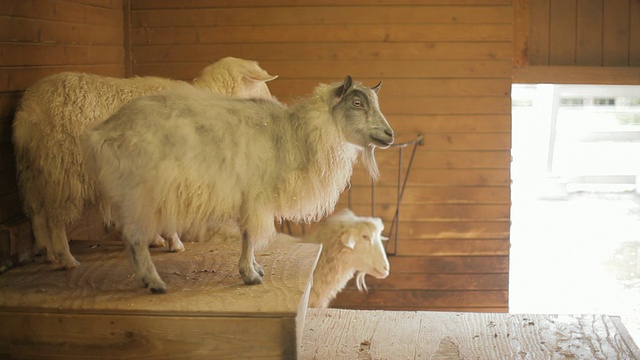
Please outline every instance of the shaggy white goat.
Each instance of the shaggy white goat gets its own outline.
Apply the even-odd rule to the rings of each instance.
[[[294,238],[284,234],[278,234],[278,240],[289,238],[301,243],[317,243],[322,244],[322,250],[313,274],[313,282],[309,298],[309,306],[316,308],[326,308],[339,292],[343,290],[349,280],[355,275],[357,288],[361,291],[366,291],[365,275],[369,274],[379,279],[386,278],[389,274],[390,265],[382,241],[387,239],[381,235],[384,228],[382,220],[376,217],[358,217],[350,209],[345,209],[330,216],[313,231],[302,238]]]
[[[155,77],[139,77],[124,79],[105,77],[90,74],[66,72],[45,77],[26,90],[15,116],[13,127],[13,141],[15,148],[19,188],[23,199],[25,212],[31,219],[37,250],[46,249],[48,259],[53,262],[59,261],[63,268],[74,268],[79,264],[69,251],[66,229],[66,225],[78,219],[87,205],[95,202],[99,196],[94,187],[94,180],[84,171],[80,137],[91,127],[105,120],[123,104],[138,96],[163,92],[173,88],[191,86],[184,82]],[[275,78],[259,67],[255,61],[226,57],[205,68],[194,81],[194,85],[215,92],[242,97],[271,97],[266,82]],[[173,232],[168,245],[169,250],[180,250],[184,248],[177,235]],[[104,214],[106,220],[110,214]]]
[[[372,176],[376,177],[377,169],[373,153],[375,147],[387,148],[393,141],[393,131],[379,109],[377,94],[380,85],[370,88],[354,83],[348,76],[343,83],[318,86],[312,95],[289,108],[276,101],[255,99],[245,100],[218,96],[195,89],[184,89],[164,94],[138,98],[124,105],[116,114],[90,132],[86,142],[86,152],[107,201],[114,208],[114,214],[132,254],[137,274],[154,294],[166,291],[166,285],[158,275],[149,253],[148,245],[156,233],[188,233],[202,236],[212,224],[236,220],[242,233],[242,253],[238,264],[245,284],[260,284],[265,273],[254,257],[254,248],[275,235],[274,218],[301,221],[318,219],[332,211],[341,191],[346,187],[358,154],[363,153],[364,163]]]

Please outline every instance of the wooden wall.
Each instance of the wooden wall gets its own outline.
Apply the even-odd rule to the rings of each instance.
[[[530,65],[565,65],[588,66],[640,66],[640,0],[566,0],[560,1],[538,0],[530,2],[530,34],[529,61]]]
[[[382,79],[381,106],[401,141],[411,139],[418,133],[425,133],[425,144],[419,148],[403,202],[397,253],[391,260],[392,271],[388,280],[370,280],[370,293],[365,296],[350,288],[337,299],[336,306],[353,308],[506,311],[508,303],[509,220],[510,201],[510,94],[513,48],[513,8],[510,0],[330,0],[321,2],[292,0],[195,0],[175,1],[133,0],[35,1],[14,1],[0,10],[2,37],[0,71],[2,75],[2,116],[3,170],[13,173],[9,126],[21,91],[43,75],[64,70],[79,70],[114,76],[133,75],[155,75],[190,80],[204,67],[224,55],[258,60],[270,73],[281,76],[270,84],[273,93],[285,103],[310,92],[317,83],[340,81],[348,74],[370,86]],[[376,190],[376,215],[384,218],[388,226],[395,208],[397,154],[392,150],[377,151],[382,174]],[[371,195],[365,175],[359,168],[353,178],[354,209],[363,216],[370,213]],[[6,213],[0,222],[21,214],[13,180],[9,174],[1,208]],[[347,206],[344,198],[339,207]]]
[[[632,85],[640,85],[640,0],[565,0],[561,1],[541,0],[514,0],[515,31],[514,36],[514,64],[513,83],[607,84]]]
[[[258,60],[262,67],[280,77],[269,84],[274,95],[286,102],[310,92],[317,82],[339,82],[348,74],[370,86],[384,80],[380,96],[381,108],[402,140],[410,139],[418,133],[425,133],[425,145],[419,148],[404,198],[397,255],[391,258],[391,275],[385,280],[369,280],[371,290],[366,297],[351,288],[340,295],[334,306],[354,308],[506,311],[508,300],[508,272],[510,197],[510,93],[512,60],[513,12],[510,0],[328,1],[319,2],[286,0],[224,1],[190,0],[178,2],[161,2],[150,0],[132,0],[130,9],[131,69],[134,75],[159,75],[192,80],[201,68],[223,56],[232,56]],[[376,215],[382,217],[389,226],[395,207],[397,154],[391,150],[376,151],[382,174],[376,193]],[[360,169],[354,174],[352,193],[355,211],[362,215],[370,214],[371,195],[366,177]]]
[[[67,1],[45,0],[3,0],[0,6],[0,224],[14,224],[22,222],[22,209],[15,180],[15,167],[13,149],[11,142],[11,126],[14,112],[24,89],[42,77],[50,74],[68,70],[89,72],[120,77],[124,75],[124,50],[123,13],[122,0],[83,0]],[[12,242],[7,231],[1,231],[0,236],[0,267],[8,262],[11,257],[15,260],[17,254],[25,251],[31,245],[27,243],[16,244],[16,238]],[[29,240],[29,236],[20,238]],[[73,229],[81,230],[81,226]]]

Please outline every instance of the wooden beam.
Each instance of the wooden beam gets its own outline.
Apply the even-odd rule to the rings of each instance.
[[[512,78],[514,83],[544,83],[567,84],[622,85],[640,85],[640,67],[599,67],[577,66],[530,66],[523,68],[514,68]]]

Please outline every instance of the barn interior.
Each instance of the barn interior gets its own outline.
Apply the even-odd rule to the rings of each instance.
[[[0,9],[0,318],[0,358],[117,358],[145,353],[152,358],[306,358],[525,358],[529,357],[640,358],[638,272],[637,166],[633,165],[640,81],[640,0],[357,0],[353,1],[273,0],[196,0],[174,1],[132,0],[9,0]],[[267,271],[264,285],[244,286],[235,266],[240,244],[185,243],[187,250],[179,255],[152,250],[153,258],[171,288],[166,295],[153,295],[133,281],[117,282],[134,272],[117,233],[105,227],[98,207],[88,207],[82,218],[66,226],[72,252],[81,260],[80,268],[62,271],[34,251],[30,218],[25,215],[17,180],[12,121],[25,90],[44,77],[64,70],[117,78],[156,76],[190,82],[208,65],[226,56],[252,60],[278,79],[267,82],[270,91],[281,103],[292,104],[319,84],[340,82],[348,75],[370,87],[382,81],[379,106],[395,132],[397,146],[375,152],[381,176],[373,185],[361,163],[356,164],[349,186],[335,205],[337,210],[349,207],[359,215],[381,217],[385,225],[390,275],[382,280],[367,276],[368,292],[359,292],[353,280],[326,309],[307,308],[310,280],[321,248],[311,245],[274,244],[257,255]],[[600,251],[585,236],[606,237],[605,246],[619,245],[616,261],[626,261],[628,272],[601,279],[590,270],[601,267]],[[622,107],[621,129],[596,129],[595,114]],[[610,141],[616,136],[614,159],[626,163],[621,171],[588,144]],[[610,290],[622,275],[628,288],[621,293]],[[302,236],[302,226],[292,224],[280,230]],[[550,90],[552,95],[538,103],[536,96]],[[571,266],[583,269],[583,276],[567,271]],[[624,207],[607,208],[612,197]],[[580,135],[587,145],[573,141]],[[582,293],[568,284],[579,284]]]

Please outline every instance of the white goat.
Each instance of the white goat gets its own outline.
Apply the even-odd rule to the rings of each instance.
[[[387,148],[393,141],[393,131],[379,109],[377,94],[380,85],[370,88],[354,83],[348,76],[342,84],[319,85],[312,95],[289,108],[273,100],[245,100],[218,96],[195,89],[188,89],[135,99],[124,106],[108,120],[90,132],[86,142],[86,152],[107,201],[113,206],[116,222],[122,226],[123,236],[131,251],[137,274],[154,294],[166,292],[166,285],[159,276],[151,260],[148,245],[156,233],[185,232],[202,236],[214,223],[237,221],[242,234],[242,252],[238,267],[246,284],[262,283],[263,269],[255,260],[254,248],[275,236],[274,218],[304,221],[317,219],[331,212],[342,190],[346,187],[358,154],[362,152],[365,165],[374,178],[378,173],[373,152],[375,147]]]
[[[376,217],[358,217],[350,209],[345,209],[330,216],[314,230],[302,238],[296,238],[283,234],[278,234],[278,240],[284,240],[288,237],[291,241],[322,244],[322,249],[313,276],[313,282],[309,298],[309,307],[320,308],[327,308],[330,303],[354,275],[356,276],[356,285],[359,291],[367,291],[365,276],[368,274],[380,279],[386,278],[389,274],[390,265],[388,260],[383,242],[386,238],[381,235],[384,228],[382,220]]]
[[[46,250],[48,260],[54,262],[59,261],[63,268],[75,268],[79,264],[69,251],[66,229],[66,225],[78,219],[87,205],[95,203],[99,195],[94,187],[94,180],[84,171],[80,137],[90,128],[104,121],[123,104],[138,96],[163,92],[172,88],[190,86],[185,82],[155,77],[139,77],[124,79],[105,77],[90,74],[66,72],[45,77],[26,90],[15,116],[13,127],[13,141],[15,148],[19,188],[23,198],[25,212],[31,219],[37,250]],[[255,61],[226,57],[205,68],[194,81],[194,85],[214,92],[241,97],[271,98],[266,82],[275,78],[259,67]],[[168,250],[180,250],[185,248],[175,232],[169,240]],[[163,242],[158,236],[154,243]]]

